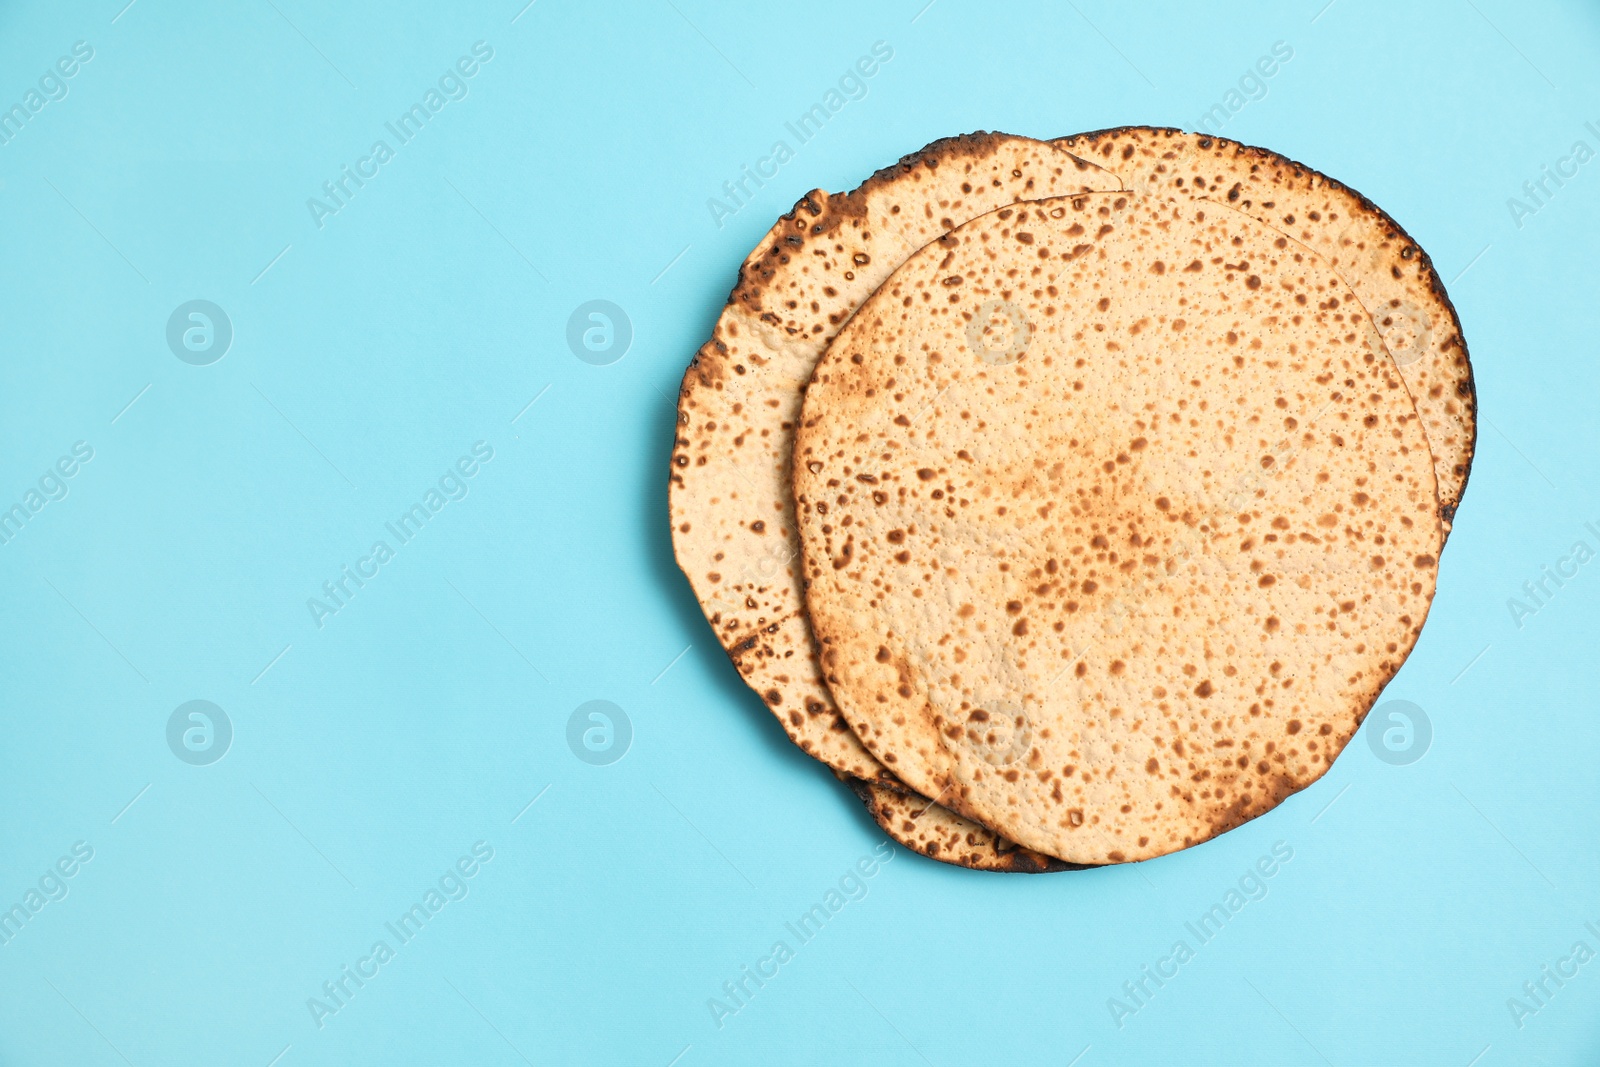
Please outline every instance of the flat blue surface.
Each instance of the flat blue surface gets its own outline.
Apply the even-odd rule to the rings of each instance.
[[[101,0],[0,13],[0,107],[19,106],[0,146],[0,508],[23,507],[0,548],[0,909],[0,1048],[0,1064],[935,1064],[1592,1064],[1600,1040],[1600,722],[1596,718],[1598,561],[1516,613],[1507,604],[1582,541],[1599,549],[1596,301],[1600,159],[1533,200],[1522,190],[1583,143],[1600,151],[1600,9],[1585,1],[1244,0],[1204,14],[1179,3],[980,4],[972,0],[717,5],[706,0],[344,5]],[[1359,736],[1324,780],[1270,814],[1203,847],[1133,867],[1034,878],[975,875],[895,850],[849,877],[883,836],[826,770],[798,753],[720,653],[669,553],[664,489],[676,386],[754,241],[807,189],[843,189],[935,137],[986,128],[1044,137],[1132,122],[1194,126],[1279,41],[1294,53],[1269,81],[1246,83],[1222,133],[1306,160],[1377,199],[1432,253],[1462,315],[1484,415],[1476,462],[1423,639],[1386,696],[1415,702],[1433,725],[1425,758],[1391,766]],[[624,308],[634,334],[623,359],[597,366],[568,350],[568,316],[590,299]],[[621,707],[633,731],[624,759],[602,766],[575,758],[567,720],[593,699]],[[804,145],[785,130],[878,43],[893,53]],[[1188,928],[1276,848],[1291,857],[1204,943]],[[716,218],[706,203],[784,139],[794,155],[752,200]],[[226,354],[208,364],[203,320],[167,321],[193,299],[220,306],[233,332]],[[786,927],[844,881],[843,906],[804,943]],[[168,720],[196,699],[220,707],[232,734],[222,759],[222,718]],[[787,958],[762,987],[745,978],[782,940]],[[419,503],[428,521],[403,539],[388,526]],[[428,120],[403,138],[388,129],[416,103]]]

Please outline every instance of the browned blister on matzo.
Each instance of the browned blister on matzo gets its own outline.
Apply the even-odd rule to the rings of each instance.
[[[1128,189],[1145,194],[1222,202],[1284,232],[1317,252],[1352,289],[1373,318],[1421,416],[1434,461],[1443,519],[1447,533],[1468,479],[1476,438],[1476,400],[1471,364],[1456,312],[1427,254],[1394,219],[1360,193],[1311,168],[1268,150],[1208,135],[1151,127],[1126,127],[1058,139],[1055,143],[1117,171]]]
[[[828,685],[858,737],[904,783],[1028,848],[1079,864],[1143,859],[1198,843],[1269,809],[1323,774],[1414,644],[1432,600],[1441,535],[1434,466],[1420,418],[1369,314],[1333,269],[1300,243],[1222,204],[1100,192],[1008,207],[971,222],[915,255],[866,302],[827,350],[807,389],[792,465],[811,619]]]

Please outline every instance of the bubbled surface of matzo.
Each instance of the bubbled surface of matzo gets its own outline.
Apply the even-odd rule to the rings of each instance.
[[[1127,188],[1139,193],[1222,202],[1286,233],[1317,252],[1353,290],[1373,319],[1419,411],[1433,456],[1446,533],[1464,492],[1476,444],[1476,397],[1471,362],[1457,315],[1429,256],[1392,217],[1360,193],[1318,171],[1272,151],[1213,136],[1152,127],[1125,127],[1062,138],[1054,142],[1118,172]]]
[[[1416,410],[1367,312],[1335,272],[1301,244],[1224,206],[1103,192],[1002,209],[967,224],[911,258],[859,311],[828,350],[809,385],[795,447],[794,479],[811,617],[828,686],[864,745],[908,785],[1029,848],[1078,864],[1154,857],[1204,840],[1263,812],[1323,774],[1415,642],[1432,599],[1441,534],[1432,459]]]

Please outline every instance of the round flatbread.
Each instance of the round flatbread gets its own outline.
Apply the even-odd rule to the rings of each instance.
[[[1377,325],[1422,418],[1433,456],[1446,534],[1464,492],[1476,442],[1476,398],[1472,370],[1459,319],[1429,256],[1391,216],[1358,192],[1309,167],[1271,151],[1212,136],[1165,128],[1124,127],[1060,138],[1055,143],[1118,172],[1126,188],[1145,194],[1220,201],[1288,234],[1318,253],[1352,288]]]
[[[675,554],[720,641],[746,682],[761,696],[797,745],[835,770],[855,777],[899,784],[861,745],[838,712],[820,674],[803,600],[789,472],[793,435],[804,385],[829,342],[865,299],[913,252],[963,222],[1018,200],[1121,187],[1116,176],[1045,142],[993,133],[981,133],[937,141],[874,175],[848,195],[813,191],[776,223],[747,259],[711,339],[700,349],[682,381],[668,497]],[[988,869],[1012,870],[1014,850],[966,851]],[[963,836],[989,833],[951,815],[946,820]]]
[[[865,746],[910,787],[1026,847],[1078,864],[1135,861],[1195,844],[1268,810],[1324,773],[1414,643],[1432,600],[1441,536],[1433,462],[1416,410],[1371,319],[1340,276],[1301,244],[1227,206],[1110,192],[1022,204],[975,219],[915,255],[867,301],[834,341],[808,385],[792,468],[812,624],[832,694]]]

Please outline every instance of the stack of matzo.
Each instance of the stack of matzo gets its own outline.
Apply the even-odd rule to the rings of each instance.
[[[1426,254],[1374,204],[1319,173],[1262,150],[1180,131],[1129,128],[1047,142],[987,133],[936,142],[841,196],[814,191],[778,222],[746,260],[726,308],[683,379],[669,493],[675,552],[724,648],[794,741],[853,787],[888,834],[925,856],[978,869],[1034,872],[1149,858],[1205,840],[1271,808],[1324,773],[1413,646],[1431,604],[1440,549],[1466,480],[1476,430],[1470,367],[1455,315]]]

